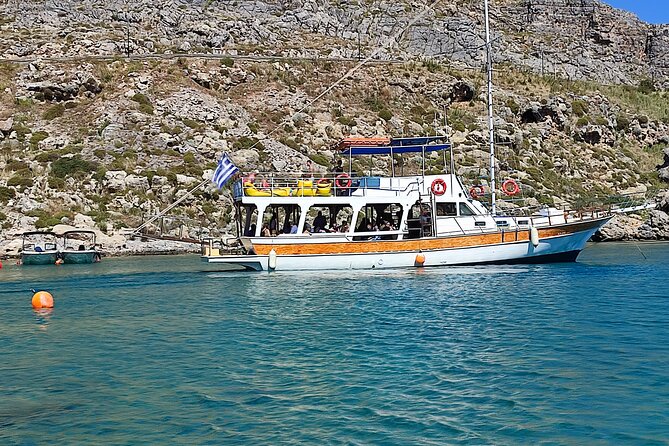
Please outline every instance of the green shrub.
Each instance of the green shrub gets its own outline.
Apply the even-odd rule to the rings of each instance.
[[[601,116],[598,116],[594,118],[594,122],[596,125],[605,126],[609,123],[607,119]]]
[[[237,150],[242,149],[248,149],[254,147],[260,150],[264,150],[264,145],[256,138],[249,137],[243,136],[233,141],[233,148]]]
[[[234,61],[232,58],[228,57],[223,57],[225,58],[221,59],[221,65],[229,68],[234,66]]]
[[[307,156],[315,163],[324,166],[328,167],[329,163],[328,159],[324,156],[320,154],[311,154]]]
[[[32,135],[29,141],[30,145],[34,148],[38,147],[39,142],[47,138],[48,138],[49,134],[47,132],[43,131],[37,131],[32,134]]]
[[[645,94],[650,94],[656,91],[655,85],[651,79],[642,79],[639,84],[638,89],[639,92]]]
[[[466,131],[466,128],[463,122],[459,121],[457,121],[450,124],[453,130],[457,131],[462,132]]]
[[[52,162],[60,158],[60,154],[53,152],[44,152],[37,154],[34,159],[39,162],[41,163],[45,163]]]
[[[641,116],[637,116],[637,119],[640,125],[645,125],[649,123],[649,119],[648,116],[644,115],[639,115]]]
[[[12,171],[17,172],[15,171],[27,170],[29,166],[23,161],[17,160],[9,160],[6,165],[6,169]]]
[[[0,221],[4,221],[7,220],[7,215],[2,212],[0,212]]]
[[[97,164],[83,159],[79,156],[75,156],[71,157],[63,157],[53,162],[51,166],[51,174],[58,178],[65,178],[69,176],[75,178],[83,178],[97,169]]]
[[[14,187],[24,188],[33,187],[33,178],[26,176],[17,174],[13,176],[7,181],[7,185]]]
[[[295,139],[291,138],[280,138],[279,141],[280,142],[285,145],[295,150],[299,150],[301,146],[297,143]]]
[[[189,164],[193,164],[197,163],[197,161],[193,153],[191,152],[187,152],[183,157],[183,159],[184,163]]]
[[[56,104],[46,110],[43,114],[43,118],[46,120],[52,120],[58,117],[64,116],[65,108],[62,104]]]
[[[577,116],[581,117],[587,114],[588,110],[587,103],[583,100],[577,99],[579,100],[574,100],[572,103],[572,112]]]
[[[588,116],[582,116],[578,119],[577,124],[577,126],[582,127],[588,125],[590,122],[590,118],[589,120]]]
[[[203,125],[199,122],[195,120],[188,118],[184,118],[182,121],[186,126],[192,129],[197,130],[201,128],[202,126]]]
[[[139,110],[146,114],[153,114],[154,109],[149,98],[145,95],[141,93],[136,93],[131,99],[139,104]]]
[[[616,119],[616,129],[619,131],[625,131],[629,129],[630,124],[630,120],[624,115],[618,115]]]
[[[357,124],[354,118],[349,116],[341,116],[337,118],[337,120],[340,124],[345,125],[351,127],[356,126]]]
[[[48,186],[52,189],[61,190],[65,189],[65,179],[52,176],[48,176]]]
[[[505,105],[511,110],[513,114],[518,114],[520,110],[520,105],[516,103],[514,99],[510,98],[506,101]]]
[[[392,112],[390,110],[383,108],[385,109],[380,110],[378,114],[379,117],[385,121],[389,121],[393,116]]]
[[[11,199],[15,197],[16,194],[14,189],[8,188],[9,187],[0,186],[0,202],[5,203]]]

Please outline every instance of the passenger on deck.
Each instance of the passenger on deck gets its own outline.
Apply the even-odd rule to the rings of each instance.
[[[261,236],[264,237],[271,237],[271,232],[268,226],[267,225],[263,225],[261,232]]]
[[[269,229],[271,234],[273,235],[277,235],[278,227],[278,219],[275,213],[272,213],[271,216],[269,224]]]
[[[248,229],[244,235],[247,236],[255,236],[256,230],[256,224],[251,224],[249,229]]]
[[[315,233],[316,232],[320,232],[320,231],[325,229],[327,222],[326,223],[326,218],[323,216],[322,211],[319,211],[316,218],[315,217],[313,224]]]
[[[297,234],[298,232],[298,228],[297,224],[292,224],[290,228],[290,234]]]

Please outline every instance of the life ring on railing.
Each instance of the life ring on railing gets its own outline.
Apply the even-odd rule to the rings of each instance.
[[[439,196],[443,195],[446,191],[447,189],[447,185],[445,181],[441,178],[437,178],[432,182],[431,186],[431,190],[433,194]]]
[[[336,177],[335,181],[335,185],[339,188],[344,188],[342,189],[348,188],[352,185],[352,181],[349,175],[345,173],[341,173]]]
[[[331,183],[329,179],[324,178],[320,178],[316,183],[316,186],[319,188],[324,188],[331,187]]]
[[[520,191],[520,187],[516,181],[512,179],[507,179],[509,180],[504,181],[502,185],[502,192],[507,195],[509,196],[513,196],[517,195]]]
[[[470,195],[473,199],[477,199],[483,195],[484,195],[485,191],[484,187],[481,185],[476,185],[471,187],[469,191]]]

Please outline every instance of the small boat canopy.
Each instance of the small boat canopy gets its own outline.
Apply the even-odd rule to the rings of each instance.
[[[341,152],[341,154],[346,156],[353,155],[351,156],[364,155],[387,155],[407,153],[425,153],[437,151],[449,150],[451,146],[450,144],[431,144],[429,145],[394,145],[379,147],[351,147]]]

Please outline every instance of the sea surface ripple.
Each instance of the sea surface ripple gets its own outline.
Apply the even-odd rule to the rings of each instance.
[[[396,270],[352,272],[250,273],[213,272],[193,256],[106,259],[98,265],[47,267],[6,266],[0,273],[0,444],[245,444],[287,445],[602,444],[669,445],[669,244],[642,244],[645,260],[633,244],[592,245],[574,264]],[[51,290],[57,306],[51,313],[36,313],[30,306],[31,288]]]

